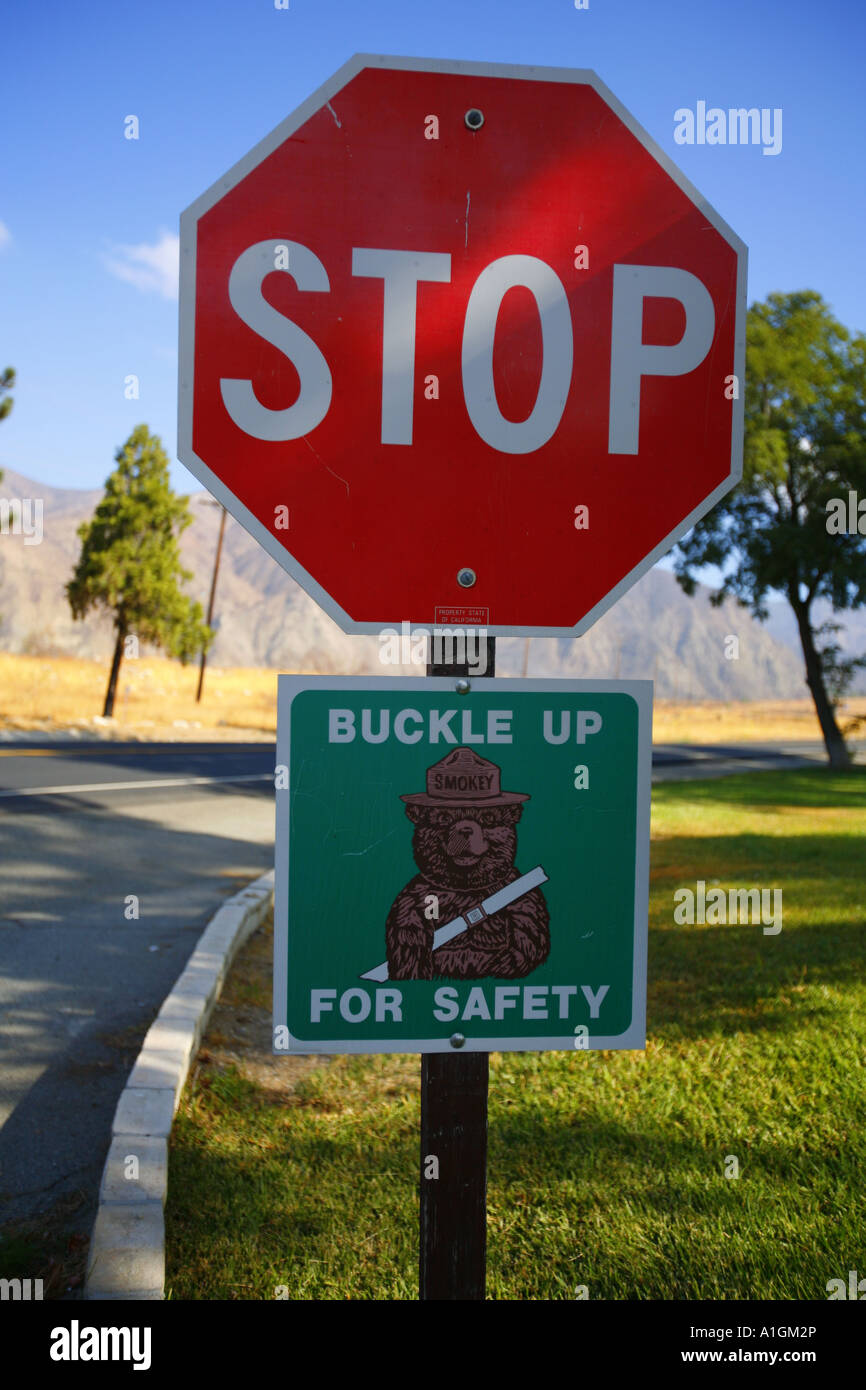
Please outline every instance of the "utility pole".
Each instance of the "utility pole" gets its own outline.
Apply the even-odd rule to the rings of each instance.
[[[206,623],[210,627],[213,615],[216,587],[227,514],[225,508],[222,506],[218,538],[207,612]],[[201,654],[199,675],[196,699],[196,704],[201,701],[206,660],[206,651],[203,647]],[[209,505],[221,505],[216,502]]]

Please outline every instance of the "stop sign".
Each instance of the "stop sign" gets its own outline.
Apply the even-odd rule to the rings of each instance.
[[[182,215],[179,457],[346,631],[369,632],[394,622],[474,621],[493,634],[576,635],[584,631],[736,481],[741,472],[746,256],[742,243],[592,72],[357,55]]]

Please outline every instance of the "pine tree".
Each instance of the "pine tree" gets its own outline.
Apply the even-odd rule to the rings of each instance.
[[[127,637],[136,637],[139,642],[156,645],[185,663],[213,640],[213,633],[202,621],[202,606],[182,591],[181,585],[193,576],[181,566],[179,535],[192,522],[187,498],[175,495],[169,483],[169,461],[159,439],[143,424],[138,426],[115,455],[116,467],[106,482],[105,492],[90,521],[77,528],[82,547],[76,570],[66,589],[74,619],[83,619],[90,609],[102,607],[114,615],[115,645],[103,711],[105,718],[113,715],[119,673]]]
[[[10,413],[14,403],[13,398],[7,393],[15,386],[16,374],[15,369],[9,366],[0,375],[0,420],[5,419]],[[4,477],[3,470],[0,470],[0,483]]]
[[[11,411],[14,403],[13,399],[8,393],[14,388],[16,380],[16,373],[14,367],[7,367],[0,375],[0,420],[5,419]]]

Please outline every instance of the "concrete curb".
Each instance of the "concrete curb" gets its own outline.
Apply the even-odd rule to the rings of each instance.
[[[112,1140],[102,1176],[97,1215],[90,1244],[84,1294],[87,1300],[160,1300],[165,1296],[164,1205],[167,1187],[168,1142],[174,1115],[192,1062],[235,955],[263,919],[273,899],[273,869],[228,900],[209,922],[188,962],[152,1024],[117,1105],[112,1128]]]

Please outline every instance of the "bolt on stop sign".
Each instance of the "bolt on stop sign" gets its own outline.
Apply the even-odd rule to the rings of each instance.
[[[395,622],[473,621],[493,634],[576,635],[584,631],[738,480],[741,475],[746,248],[592,72],[581,71],[357,55],[182,215],[178,457],[346,631],[371,632]]]

